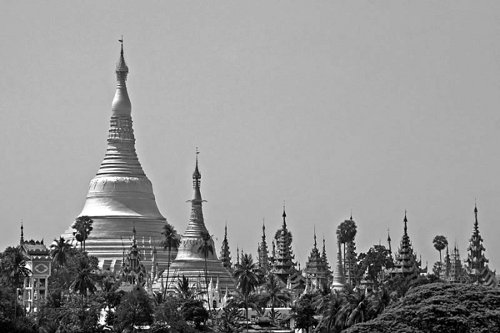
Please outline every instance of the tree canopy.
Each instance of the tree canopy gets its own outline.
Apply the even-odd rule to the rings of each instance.
[[[405,297],[391,305],[378,317],[370,321],[355,325],[346,331],[350,333],[405,332],[412,333],[435,332],[443,333],[472,332],[500,332],[500,290],[469,284],[456,284],[432,283],[410,289]]]

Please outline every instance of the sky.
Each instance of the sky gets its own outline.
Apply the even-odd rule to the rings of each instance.
[[[65,231],[82,210],[89,183],[104,157],[112,101],[116,84],[114,70],[119,54],[119,37],[124,36],[125,57],[130,70],[128,80],[138,157],[152,184],[160,211],[181,234],[189,219],[195,147],[199,147],[205,222],[220,248],[226,222],[232,255],[237,247],[255,255],[264,218],[269,241],[281,225],[282,203],[286,201],[287,223],[293,235],[293,252],[303,267],[313,246],[313,230],[325,240],[331,265],[336,261],[335,229],[352,214],[357,226],[357,252],[366,252],[372,244],[385,244],[389,228],[394,250],[402,238],[404,210],[408,213],[408,230],[415,250],[430,267],[440,258],[432,243],[434,235],[445,235],[452,246],[456,244],[464,260],[473,225],[475,200],[479,210],[479,225],[491,268],[500,270],[500,148],[500,1],[162,1],[88,1],[84,2],[3,0],[0,4],[0,169],[1,249],[17,244],[22,220],[26,238],[43,239],[48,243]]]

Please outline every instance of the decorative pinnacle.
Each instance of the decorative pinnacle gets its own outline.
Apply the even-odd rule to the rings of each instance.
[[[285,200],[283,203],[283,215],[282,213],[283,220],[283,224],[286,228],[286,218],[287,214],[286,216],[285,205]]]
[[[123,41],[123,37],[119,40],[117,40],[121,43],[121,47],[120,58],[117,64],[116,69],[117,79],[119,83],[124,84],[127,78],[127,75],[129,71],[128,67],[124,59]]]
[[[408,223],[407,216],[407,211],[405,210],[404,222],[404,233],[406,236],[407,232],[407,221]]]
[[[314,248],[318,247],[317,246],[317,241],[316,236],[315,225],[314,228]]]
[[[24,242],[24,234],[23,229],[24,229],[23,225],[23,221],[21,219],[21,229],[20,242],[21,246]]]

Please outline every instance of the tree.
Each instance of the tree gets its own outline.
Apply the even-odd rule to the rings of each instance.
[[[247,322],[248,327],[248,311],[249,297],[250,295],[262,281],[261,271],[253,261],[251,255],[246,253],[242,255],[240,263],[235,265],[234,277],[237,281],[236,287],[240,292],[243,297],[245,308],[245,315]]]
[[[205,281],[207,296],[208,294],[208,283],[209,285],[208,278],[207,265],[207,261],[209,254],[213,254],[214,252],[214,248],[212,239],[209,233],[205,231],[205,232],[202,233],[202,242],[197,251],[202,253],[204,257],[204,269]],[[208,303],[209,310],[210,312],[210,300]]]
[[[95,274],[93,273],[91,265],[89,263],[89,258],[84,257],[79,260],[79,267],[75,278],[71,286],[71,290],[81,295],[81,316],[80,316],[82,324],[84,323],[86,316],[85,310],[88,293],[94,294],[97,289],[95,285]]]
[[[357,228],[355,223],[352,219],[346,220],[339,225],[337,229],[337,236],[340,243],[343,244],[343,256],[344,260],[343,267],[345,273],[346,255],[346,243],[348,243],[354,241],[355,236],[357,232]]]
[[[264,284],[264,288],[265,292],[261,297],[263,302],[266,303],[263,305],[270,305],[271,309],[270,318],[273,323],[275,323],[276,316],[275,307],[278,306],[286,306],[291,298],[289,293],[283,290],[278,280],[274,274],[269,273],[266,280]]]
[[[169,283],[169,272],[171,261],[171,252],[172,248],[177,249],[180,243],[180,237],[174,227],[170,224],[166,223],[163,227],[162,235],[164,236],[163,243],[163,247],[168,251],[167,266],[166,287],[164,291],[163,297],[165,298],[166,293],[168,289]]]
[[[240,320],[244,318],[241,313],[238,307],[234,306],[226,306],[220,310],[218,315],[216,317],[215,332],[224,333],[230,333],[241,332],[241,329],[237,323]]]
[[[4,279],[11,285],[14,290],[21,287],[25,277],[29,276],[31,274],[31,270],[26,267],[26,261],[27,257],[23,252],[20,246],[15,247],[9,247],[2,253],[1,258],[1,267],[0,274],[2,274]]]
[[[66,264],[69,250],[71,246],[68,241],[64,239],[65,238],[61,236],[59,239],[54,239],[54,242],[51,244],[50,249],[50,254],[52,258],[54,263],[55,263],[59,266],[62,267]]]
[[[441,251],[446,248],[446,247],[448,244],[448,242],[445,236],[439,235],[438,235],[434,237],[433,242],[435,248],[439,253],[440,261],[440,265],[442,268],[442,258]]]
[[[496,289],[470,284],[431,283],[412,288],[403,299],[388,306],[381,315],[369,321],[352,326],[346,332],[350,333],[417,332],[463,333],[468,332],[500,332],[500,292]]]
[[[93,229],[92,224],[93,224],[93,220],[88,216],[79,216],[72,225],[71,227],[76,230],[73,233],[73,234],[78,242],[80,242],[80,246],[81,248],[83,243],[83,251],[85,251],[85,243],[90,233]]]
[[[132,328],[137,325],[148,325],[153,323],[153,308],[150,300],[145,290],[139,285],[135,285],[129,293],[125,294],[116,310],[116,315],[115,326],[121,331],[127,328]]]
[[[337,320],[337,316],[344,303],[344,297],[338,292],[334,291],[325,295],[319,295],[320,297],[315,301],[316,311],[322,315],[320,322],[318,324],[318,328],[326,330],[326,332],[340,332],[343,327]]]
[[[381,281],[380,278],[381,271],[382,273],[384,269],[390,268],[394,265],[389,250],[382,245],[375,245],[370,248],[366,254],[362,253],[358,257],[360,261],[361,265],[360,272],[366,272],[367,278],[375,284],[376,288]]]
[[[313,295],[309,294],[305,294],[300,298],[297,301],[292,307],[292,312],[296,322],[295,328],[304,329],[309,333],[309,328],[317,325],[318,321],[314,318],[315,312],[313,305]]]
[[[190,321],[194,323],[196,329],[201,329],[201,324],[206,322],[209,317],[209,313],[203,305],[203,301],[201,300],[190,299],[184,302],[181,307],[181,312],[183,316],[186,321]]]
[[[182,278],[183,279],[179,278],[176,286],[175,285],[175,289],[177,293],[177,295],[180,295],[181,299],[186,300],[191,299],[194,297],[194,293],[192,288],[190,287],[189,283],[189,279],[183,275],[182,274]]]
[[[198,331],[188,325],[182,314],[180,310],[182,306],[186,300],[177,297],[171,296],[167,296],[162,303],[157,306],[155,310],[154,315],[155,320],[151,328],[152,332],[159,333],[170,333],[175,332],[190,333],[194,333]]]

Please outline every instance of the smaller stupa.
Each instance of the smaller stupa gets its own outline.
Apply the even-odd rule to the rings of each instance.
[[[161,289],[162,282],[168,291],[174,291],[178,280],[184,276],[189,279],[190,284],[202,289],[199,291],[207,291],[208,285],[208,281],[219,281],[218,286],[221,290],[226,290],[233,291],[235,287],[234,280],[230,272],[217,257],[214,242],[207,229],[204,222],[202,207],[203,200],[201,194],[201,174],[198,167],[198,150],[196,156],[196,164],[192,179],[193,177],[194,198],[190,200],[192,208],[188,225],[181,239],[176,258],[172,263],[170,267],[168,281],[166,270],[162,275],[153,288],[154,289]],[[198,283],[201,277],[203,283]]]

